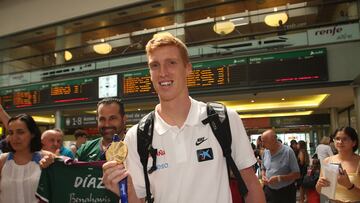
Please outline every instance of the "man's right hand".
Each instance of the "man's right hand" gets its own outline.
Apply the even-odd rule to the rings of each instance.
[[[268,181],[269,181],[267,177],[264,175],[263,174],[262,179],[263,185],[268,185],[269,184]]]
[[[56,155],[50,152],[43,150],[41,151],[42,155],[42,159],[39,162],[40,167],[43,169],[49,167],[53,162],[54,164],[54,162]]]
[[[123,164],[120,164],[115,161],[108,161],[110,162],[106,162],[103,166],[103,178],[102,180],[106,188],[108,189],[119,196],[119,187],[118,183],[123,179],[129,175],[128,171],[125,168]]]

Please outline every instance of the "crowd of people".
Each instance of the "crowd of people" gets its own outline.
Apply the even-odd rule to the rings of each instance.
[[[63,147],[63,132],[59,129],[46,130],[42,134],[31,116],[23,114],[12,117],[8,116],[4,109],[0,108],[0,119],[9,132],[6,141],[9,152],[2,153],[0,157],[0,202],[37,202],[35,197],[36,187],[42,168],[50,167],[56,156],[65,156],[87,162],[104,160],[106,150],[111,143],[114,134],[119,135],[128,146],[128,156],[125,162],[109,161],[104,164],[102,181],[107,189],[120,196],[118,183],[126,177],[128,181],[128,198],[129,202],[165,202],[232,202],[233,198],[229,185],[228,168],[222,149],[210,126],[204,122],[208,117],[206,104],[190,97],[186,79],[192,70],[186,46],[182,41],[169,34],[155,35],[147,44],[146,50],[152,83],[159,99],[159,103],[154,110],[154,114],[151,149],[155,149],[155,157],[148,157],[149,169],[154,162],[157,170],[148,172],[147,168],[143,168],[138,151],[139,126],[135,125],[125,133],[126,119],[124,106],[120,99],[107,98],[100,101],[97,106],[97,121],[100,137],[86,142],[87,134],[83,131],[75,132],[76,142],[70,150]],[[242,199],[246,202],[295,203],[297,188],[300,194],[300,202],[312,201],[314,195],[318,197],[322,189],[330,185],[329,180],[321,173],[320,164],[340,163],[343,170],[338,177],[336,193],[334,201],[344,202],[351,201],[360,201],[360,182],[359,171],[360,157],[355,152],[358,147],[358,135],[352,127],[341,128],[336,131],[333,138],[335,147],[338,152],[335,156],[329,147],[331,138],[324,138],[316,149],[317,157],[313,157],[311,165],[305,141],[292,141],[291,146],[287,146],[279,142],[274,129],[266,130],[257,141],[256,148],[252,149],[242,122],[237,113],[231,109],[227,109],[232,141],[231,146],[231,156],[239,171],[247,191]],[[307,176],[317,175],[314,185],[309,187]],[[260,182],[255,174],[254,165],[261,170]],[[153,195],[147,199],[148,187]]]

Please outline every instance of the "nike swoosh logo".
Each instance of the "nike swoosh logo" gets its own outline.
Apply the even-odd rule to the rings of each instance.
[[[196,146],[200,145],[201,144],[208,139],[206,138],[205,140],[205,137],[200,137],[202,138],[198,138],[195,144],[196,144]]]
[[[97,156],[97,154],[91,154],[90,153],[89,158],[93,158]]]

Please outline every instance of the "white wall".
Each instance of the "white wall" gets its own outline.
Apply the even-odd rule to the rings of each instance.
[[[86,15],[97,12],[144,1],[145,0],[0,0],[0,37],[6,35],[38,27],[77,17]]]

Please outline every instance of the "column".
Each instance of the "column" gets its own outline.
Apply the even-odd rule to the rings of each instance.
[[[185,44],[185,32],[184,28],[177,28],[174,35],[174,32],[173,35],[177,36],[177,38],[181,39]],[[174,10],[176,11],[183,10],[184,8],[184,1],[182,0],[173,0],[174,6]],[[180,24],[184,23],[184,15],[183,13],[179,13],[174,16],[174,20],[176,24]]]
[[[65,41],[63,36],[64,34],[64,30],[63,26],[57,26],[56,29],[56,33],[57,37],[55,41],[55,47],[56,61],[56,65],[61,64],[63,64],[65,60],[64,57],[64,51],[60,51],[58,50],[63,50],[65,47]]]
[[[61,129],[62,125],[61,124],[61,114],[62,114],[60,110],[56,110],[55,115],[55,128],[57,128]]]
[[[339,125],[338,120],[338,112],[337,108],[331,108],[330,111],[330,130],[332,134],[336,129],[337,129]]]
[[[355,88],[354,86],[354,104],[355,110],[356,126],[352,126],[357,130],[358,134],[360,134],[359,129],[360,131],[360,87],[358,84]]]

